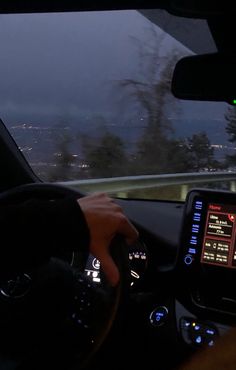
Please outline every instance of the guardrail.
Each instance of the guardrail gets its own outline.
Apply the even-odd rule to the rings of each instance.
[[[173,185],[180,185],[180,199],[184,201],[190,184],[196,184],[218,182],[228,182],[230,191],[236,191],[236,173],[230,172],[203,172],[199,173],[181,173],[173,174],[151,175],[118,177],[82,180],[59,182],[60,184],[76,188],[85,193],[89,192],[100,191],[109,193],[125,199],[130,191],[143,189],[154,188]]]

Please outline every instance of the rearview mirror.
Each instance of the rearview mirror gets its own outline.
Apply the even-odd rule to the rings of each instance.
[[[170,9],[176,14],[180,14],[178,15],[183,16],[197,18],[206,18],[210,16],[216,16],[230,14],[235,13],[236,10],[234,1],[227,1],[217,0],[219,1],[211,0],[170,0]]]
[[[186,57],[180,60],[176,65],[172,80],[172,92],[174,96],[180,99],[190,100],[215,101],[224,101],[231,104],[236,104],[236,55],[230,55],[217,53],[213,54]]]

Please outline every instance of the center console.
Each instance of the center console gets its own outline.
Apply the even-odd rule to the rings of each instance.
[[[191,299],[196,306],[209,309],[219,313],[226,313],[232,316],[236,315],[236,291],[235,287],[236,275],[236,194],[229,192],[223,192],[197,189],[189,192],[186,201],[177,265],[178,274],[181,278],[182,283],[190,293]]]

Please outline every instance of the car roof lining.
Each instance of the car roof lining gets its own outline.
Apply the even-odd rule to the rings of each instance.
[[[16,0],[10,1],[0,1],[0,13],[13,13],[62,12],[104,10],[114,10],[137,9],[164,9],[173,14],[193,18],[207,18],[206,14],[227,14],[235,13],[235,8],[226,2],[213,3],[212,0],[201,0],[199,3],[194,0],[190,1],[182,0],[112,0],[114,1],[102,0],[98,1],[94,0],[48,0],[47,2],[27,0],[22,1]]]
[[[150,9],[154,8],[167,9],[169,8],[169,1],[163,0],[155,0],[157,1],[149,0],[126,0],[110,1],[102,0],[98,2],[93,0],[85,0],[77,1],[71,0],[47,1],[47,2],[27,0],[23,1],[19,1],[10,1],[0,2],[0,13],[21,13],[54,12],[64,12],[81,11],[104,10],[143,9]]]
[[[76,1],[72,0],[59,0],[57,1],[53,0],[45,2],[39,1],[26,0],[24,1],[14,0],[12,1],[0,1],[0,14],[40,13],[48,13],[52,12],[56,13],[65,12],[88,11],[122,10],[137,9],[151,20],[150,17],[150,11],[154,9],[160,9],[165,10],[169,13],[181,17],[192,18],[185,14],[175,13],[171,4],[173,0],[114,0],[112,1],[102,0],[98,2],[93,0],[80,0]],[[221,17],[217,16],[207,19],[212,36],[219,51],[231,48],[234,43],[234,35],[235,21],[229,16],[225,15]],[[208,38],[207,45],[209,52],[213,52],[217,50],[213,50],[215,46],[212,39]],[[201,54],[205,52],[204,47],[202,51],[200,44],[194,47],[193,51]],[[191,17],[194,18],[199,18],[206,19],[206,17]],[[202,39],[201,35],[199,35],[198,39]],[[147,16],[147,11],[149,11],[149,15]]]

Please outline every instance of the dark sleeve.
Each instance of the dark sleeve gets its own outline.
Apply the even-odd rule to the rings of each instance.
[[[37,199],[33,199],[14,205],[0,205],[0,269],[6,270],[19,269],[20,265],[24,268],[40,263],[51,256],[55,255],[63,250],[72,250],[87,251],[89,243],[89,230],[84,216],[75,197],[67,198],[63,199],[48,201]]]

